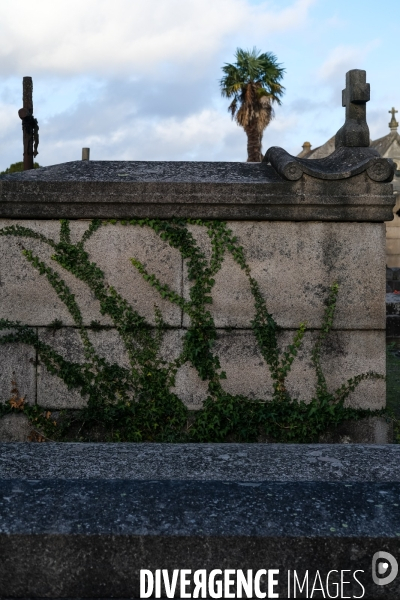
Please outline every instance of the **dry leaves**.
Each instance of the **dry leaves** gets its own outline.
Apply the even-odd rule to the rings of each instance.
[[[27,439],[28,439],[29,442],[37,442],[39,443],[44,442],[46,441],[45,437],[35,430],[32,430],[30,434]]]
[[[24,409],[25,397],[21,397],[19,392],[15,378],[13,378],[12,381],[11,396],[9,402],[10,406],[15,409],[22,410]]]
[[[22,397],[19,392],[14,372],[13,377],[11,384],[11,396],[9,402],[11,408],[23,411],[24,409],[26,396]],[[45,442],[46,438],[38,431],[34,429],[32,429],[29,436],[26,438],[30,442]],[[51,411],[47,411],[42,415],[47,419],[49,419],[51,415]]]

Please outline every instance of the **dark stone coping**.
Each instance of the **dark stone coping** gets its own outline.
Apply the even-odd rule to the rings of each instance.
[[[399,558],[400,536],[400,446],[325,445],[209,444],[0,444],[0,598],[139,598],[139,569],[208,569],[280,569],[285,575],[280,577],[278,590],[281,598],[287,597],[286,569],[296,569],[303,577],[306,569],[314,575],[318,569],[324,578],[331,569],[364,570],[358,575],[366,590],[365,598],[399,599],[400,578],[382,589],[371,582],[371,559],[376,552],[384,550]],[[345,588],[348,596],[360,596],[361,587],[353,581]]]
[[[311,481],[328,482],[336,481],[357,482],[400,482],[400,445],[326,444],[187,444],[117,443],[113,444],[99,443],[1,443],[0,448],[0,480],[11,479],[63,479],[146,480],[153,479],[157,480],[271,482],[307,482]]]
[[[297,181],[286,181],[267,163],[239,163],[112,161],[75,161],[0,177],[0,217],[8,218],[73,219],[98,218],[170,218],[175,217],[216,219],[249,220],[387,221],[393,218],[394,197],[391,183],[375,183],[364,173],[339,181],[324,181],[305,174]]]
[[[198,183],[207,182],[250,183],[264,183],[279,182],[283,180],[271,166],[260,163],[215,162],[168,161],[74,161],[2,176],[1,181],[40,182],[156,182],[189,182]]]

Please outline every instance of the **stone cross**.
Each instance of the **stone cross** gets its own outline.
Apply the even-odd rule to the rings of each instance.
[[[37,120],[33,117],[33,83],[31,77],[23,77],[23,108],[18,111],[19,116],[22,120],[23,140],[23,156],[24,170],[34,169],[34,157],[38,154],[37,147],[39,143],[39,137],[38,132],[39,128]]]
[[[391,120],[389,124],[389,129],[390,127],[391,131],[396,131],[398,126],[398,123],[395,118],[395,114],[399,111],[393,107],[392,109],[388,111],[392,116]]]
[[[346,109],[346,118],[345,123],[341,129],[337,132],[335,140],[336,148],[341,146],[352,147],[367,147],[370,145],[369,130],[366,120],[366,104],[370,99],[370,86],[366,81],[366,71],[355,69],[346,73],[346,87],[342,93],[342,104]]]

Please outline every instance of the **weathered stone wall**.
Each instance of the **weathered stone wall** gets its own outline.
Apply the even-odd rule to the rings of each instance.
[[[384,223],[295,221],[228,221],[227,225],[242,246],[252,275],[258,282],[269,311],[282,329],[280,344],[282,348],[290,344],[300,323],[306,321],[308,330],[287,381],[287,388],[295,398],[310,400],[315,390],[316,376],[310,358],[312,347],[320,329],[329,288],[335,280],[340,285],[333,330],[323,348],[322,364],[330,390],[336,389],[349,378],[370,371],[385,374],[385,227]],[[29,250],[43,262],[57,272],[75,296],[91,341],[99,356],[128,368],[130,364],[125,347],[110,318],[101,315],[99,303],[86,285],[52,260],[53,248],[39,239],[12,235],[0,237],[0,317],[33,327],[38,337],[69,360],[80,363],[85,360],[79,331],[66,307],[47,280],[25,257],[22,250]],[[161,349],[162,356],[169,361],[176,359],[182,348],[182,340],[190,321],[178,306],[165,299],[145,280],[131,262],[132,257],[139,260],[147,270],[180,296],[188,298],[191,283],[188,279],[186,260],[151,228],[118,223],[102,225],[84,244],[90,258],[105,274],[105,283],[113,287],[151,325],[155,324],[155,304],[159,307],[167,327]],[[215,351],[227,376],[221,385],[231,393],[266,399],[272,396],[272,383],[268,368],[258,348],[251,325],[254,314],[254,303],[248,278],[228,251],[216,275],[209,307],[218,332]],[[37,351],[25,344],[0,345],[0,397],[3,402],[8,400],[14,376],[25,401],[54,409],[82,407],[86,400],[77,389],[70,389],[38,360]],[[201,380],[191,364],[186,362],[177,372],[175,391],[188,406],[198,409],[207,394],[207,382]],[[349,396],[349,405],[377,409],[385,405],[385,385],[383,380],[366,380]],[[60,222],[53,220],[23,220],[1,219],[0,228],[19,225],[59,242]],[[199,247],[210,261],[212,244],[203,225],[188,225]],[[89,226],[90,220],[70,220],[71,241],[77,244]],[[93,321],[105,327],[101,330],[91,327]],[[366,276],[364,266],[367,262],[369,268]]]

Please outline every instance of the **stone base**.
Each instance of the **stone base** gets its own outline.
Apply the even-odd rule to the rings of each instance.
[[[370,418],[353,421],[347,421],[338,426],[336,430],[328,433],[320,439],[320,443],[327,443],[376,444],[389,444],[393,442],[393,423],[383,417],[370,417]]]
[[[28,418],[22,414],[9,414],[0,419],[0,442],[27,442],[32,429],[29,424]]]
[[[391,422],[383,417],[372,417],[356,421],[347,421],[341,424],[337,429],[328,432],[322,436],[319,441],[322,444],[391,444],[393,441],[393,426]],[[32,428],[29,424],[27,417],[21,414],[10,414],[0,419],[0,443],[5,442],[27,442],[29,437],[32,433]]]

